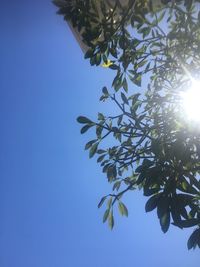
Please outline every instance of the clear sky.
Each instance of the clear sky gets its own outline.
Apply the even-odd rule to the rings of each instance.
[[[167,234],[162,233],[155,213],[145,214],[144,209],[145,200],[141,193],[134,192],[128,195],[124,200],[129,208],[129,218],[125,219],[117,216],[114,230],[110,231],[106,225],[102,224],[102,218],[103,210],[97,210],[97,203],[103,194],[110,193],[105,177],[94,159],[89,160],[88,155],[84,150],[85,143],[92,138],[92,133],[82,136],[79,131],[81,126],[76,123],[77,115],[85,115],[95,119],[97,111],[109,111],[110,107],[98,103],[102,86],[111,82],[111,72],[101,68],[90,67],[89,62],[83,59],[83,55],[62,17],[56,15],[56,8],[47,0],[40,1],[18,0],[0,1],[0,52],[1,56],[0,67],[0,118],[1,124],[0,175],[0,267],[9,267],[112,267],[131,266],[154,267],[160,266],[165,267],[199,267],[200,251],[187,251],[186,243],[191,231],[183,231],[172,226]]]

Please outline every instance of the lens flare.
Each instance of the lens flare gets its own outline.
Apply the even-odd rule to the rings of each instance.
[[[197,81],[193,80],[190,88],[182,94],[182,100],[183,108],[187,117],[188,120],[195,122],[200,122],[200,81]]]

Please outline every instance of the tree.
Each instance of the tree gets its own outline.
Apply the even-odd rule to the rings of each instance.
[[[107,207],[102,221],[108,221],[110,228],[114,226],[113,208],[118,204],[119,212],[123,215],[128,216],[128,210],[121,198],[129,191],[137,189],[143,190],[144,196],[148,197],[145,208],[147,213],[157,208],[157,213],[163,233],[168,231],[170,223],[180,228],[193,228],[194,230],[188,241],[188,249],[200,247],[200,131],[199,122],[192,120],[188,120],[184,105],[184,94],[188,100],[187,93],[190,87],[196,84],[200,87],[198,80],[200,72],[200,0],[152,1],[141,0],[119,1],[102,1],[89,0],[85,1],[77,0],[73,1],[55,0],[55,4],[59,7],[59,13],[76,28],[82,37],[83,42],[88,49],[84,57],[89,59],[91,65],[107,67],[115,72],[112,88],[108,90],[106,86],[103,87],[100,101],[112,101],[118,108],[118,113],[110,116],[98,112],[97,122],[81,116],[76,120],[83,125],[81,130],[82,134],[91,128],[95,128],[95,138],[86,144],[85,149],[89,151],[89,158],[98,155],[97,160],[112,187],[112,193],[103,197],[97,207],[101,207],[107,200]],[[107,136],[112,136],[112,146],[107,140]]]

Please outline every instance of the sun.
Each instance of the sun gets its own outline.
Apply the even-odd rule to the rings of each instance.
[[[200,124],[200,81],[194,80],[192,80],[192,82],[191,87],[182,94],[182,103],[185,114],[188,120],[192,121],[197,123],[198,121]]]

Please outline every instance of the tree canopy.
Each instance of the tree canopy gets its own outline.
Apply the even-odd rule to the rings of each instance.
[[[93,127],[95,137],[86,144],[85,149],[89,151],[89,157],[97,156],[97,160],[112,187],[112,192],[102,198],[98,206],[102,206],[107,202],[106,208],[103,218],[104,222],[108,221],[110,228],[114,227],[114,208],[117,204],[120,214],[128,217],[128,209],[122,201],[123,196],[130,191],[138,189],[143,190],[144,196],[148,197],[145,208],[146,213],[156,209],[161,228],[164,233],[168,231],[170,223],[180,228],[192,228],[193,230],[187,244],[188,249],[200,247],[200,121],[188,117],[184,108],[184,96],[195,83],[200,91],[200,84],[198,80],[200,73],[200,0],[149,1],[145,0],[114,1],[76,0],[72,1],[62,0],[53,1],[59,8],[58,13],[63,15],[65,20],[69,22],[78,31],[87,50],[84,57],[89,60],[91,65],[106,67],[114,72],[114,77],[111,88],[103,87],[100,101],[112,101],[118,109],[114,115],[99,113],[96,122],[83,116],[78,117],[78,122],[82,124],[81,134]]]

